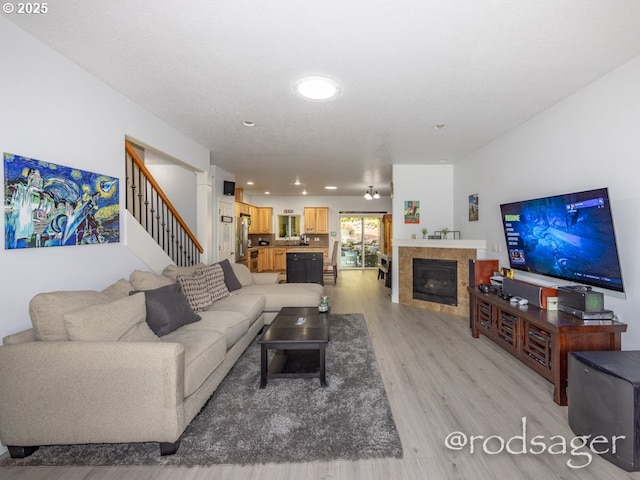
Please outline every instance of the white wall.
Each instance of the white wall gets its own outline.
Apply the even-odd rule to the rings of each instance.
[[[453,201],[454,169],[452,165],[405,165],[399,164],[393,166],[394,197],[393,202],[393,239],[410,239],[414,234],[417,238],[421,238],[421,230],[426,227],[429,234],[446,227],[450,230],[460,230],[454,222],[454,206]],[[404,224],[404,211],[405,201],[420,201],[420,224]],[[392,262],[392,301],[397,303],[399,295],[398,288],[398,262]],[[393,246],[392,258],[398,258],[398,246]],[[462,238],[472,238],[466,236]]]
[[[109,175],[120,178],[121,212],[125,211],[124,139],[128,136],[144,145],[150,145],[170,157],[180,159],[195,169],[209,170],[209,153],[207,149],[189,139],[113,90],[8,21],[0,17],[0,57],[2,61],[2,73],[0,77],[0,149],[6,152]],[[123,276],[128,276],[133,268],[148,269],[122,242],[117,244],[13,250],[0,249],[0,267],[2,274],[0,281],[0,337],[30,327],[28,301],[38,292],[67,289],[102,289]],[[4,215],[0,220],[0,230],[4,231]],[[121,230],[121,239],[125,239],[125,232]]]
[[[637,246],[640,235],[639,196],[637,168],[640,150],[640,56],[539,115],[455,165],[455,187],[454,198],[456,223],[462,226],[463,238],[482,238],[487,240],[488,254],[499,259],[502,266],[508,266],[505,241],[500,221],[499,204],[507,202],[608,186],[612,206],[627,298],[626,300],[605,295],[605,307],[614,310],[620,321],[628,324],[628,331],[622,336],[624,349],[640,349],[640,277],[640,259]],[[479,222],[468,222],[467,203],[468,194],[479,193]],[[500,252],[491,252],[493,245],[499,246]],[[550,284],[559,284],[555,279],[547,279]]]
[[[145,153],[145,165],[158,183],[191,231],[196,233],[197,225],[197,212],[195,207],[197,200],[197,172],[190,168],[179,164],[163,163],[148,163],[150,156],[153,160],[156,155]]]
[[[393,238],[398,239],[410,239],[414,233],[420,239],[422,229],[427,228],[429,234],[446,227],[450,230],[460,230],[454,226],[453,181],[454,170],[452,165],[403,165],[399,164],[393,166],[394,197],[393,202]],[[405,201],[420,201],[420,224],[404,224],[404,207]]]

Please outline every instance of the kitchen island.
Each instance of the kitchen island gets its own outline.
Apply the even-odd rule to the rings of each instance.
[[[286,255],[286,279],[287,283],[318,283],[323,286],[324,251],[320,249],[303,248],[296,248],[288,249]]]

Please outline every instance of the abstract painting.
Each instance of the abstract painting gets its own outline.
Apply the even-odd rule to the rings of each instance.
[[[4,171],[5,189],[4,194],[5,216],[5,249],[13,249],[92,244],[113,243],[119,242],[119,194],[117,178],[20,156],[4,152]]]

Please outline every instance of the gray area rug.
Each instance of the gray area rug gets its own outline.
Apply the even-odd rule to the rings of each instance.
[[[327,387],[321,388],[318,378],[270,378],[265,389],[259,389],[260,347],[253,341],[203,409],[184,432],[179,451],[175,455],[160,457],[157,443],[109,444],[62,446],[44,446],[25,459],[6,459],[1,465],[182,465],[243,464],[348,460],[387,457],[402,457],[402,447],[372,347],[363,314],[332,314],[330,322],[331,339],[327,348]]]

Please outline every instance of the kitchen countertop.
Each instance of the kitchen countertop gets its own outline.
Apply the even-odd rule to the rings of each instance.
[[[327,249],[329,246],[318,246],[310,245],[306,246],[296,245],[270,245],[266,246],[252,246],[248,251],[255,250],[262,248],[285,248],[288,250],[294,249],[298,249],[306,251],[311,250],[318,250]]]
[[[287,253],[298,253],[302,252],[307,253],[312,253],[316,252],[321,253],[325,252],[323,247],[312,247],[308,246],[306,247],[302,246],[300,247],[295,247],[287,248]]]

